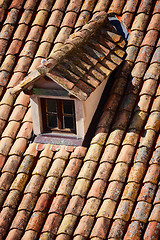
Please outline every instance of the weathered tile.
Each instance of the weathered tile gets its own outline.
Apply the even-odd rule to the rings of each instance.
[[[30,139],[32,135],[33,127],[32,123],[30,122],[24,122],[19,131],[17,135],[17,138],[25,138]]]
[[[107,181],[110,175],[113,168],[113,165],[111,163],[107,162],[102,162],[99,166],[95,175],[94,179],[103,179],[101,180]]]
[[[2,137],[9,137],[13,139],[15,138],[19,129],[20,125],[20,123],[16,121],[10,121],[2,134]]]
[[[156,132],[160,131],[159,130],[160,120],[160,113],[158,112],[152,112],[149,117],[149,118],[145,127],[145,129],[151,129],[155,131]]]
[[[38,8],[38,10],[43,10],[41,9],[45,10],[50,11],[52,6],[54,2],[54,0],[50,0],[46,2],[45,0],[42,0],[39,5]]]
[[[101,218],[98,218],[92,230],[90,237],[96,240],[94,237],[99,237],[103,239],[105,239],[108,231],[109,229],[110,224],[110,220],[103,217],[99,217]]]
[[[97,214],[98,219],[99,217],[103,217],[107,218],[112,219],[114,213],[116,208],[116,202],[113,200],[109,199],[105,199],[102,204]]]
[[[155,184],[159,183],[158,182],[159,177],[160,173],[160,165],[154,164],[152,164],[148,169],[148,170],[143,181],[144,183],[149,182]]]
[[[54,160],[47,174],[47,177],[50,177],[51,176],[59,178],[62,174],[62,173],[64,170],[65,165],[65,161],[61,159],[57,159],[55,160]]]
[[[154,101],[152,106],[151,111],[158,111],[159,113],[160,109],[160,96],[157,96]]]
[[[147,63],[143,62],[137,62],[134,67],[132,71],[132,76],[138,78],[142,78],[143,77],[147,67]]]
[[[43,28],[40,26],[35,25],[35,26],[32,27],[28,35],[26,40],[28,41],[37,42],[40,40],[42,34]]]
[[[100,199],[102,199],[105,189],[106,185],[106,182],[100,179],[96,179],[93,183],[91,187],[87,196],[87,198],[94,197]]]
[[[150,148],[151,148],[155,140],[156,136],[156,132],[153,130],[149,129],[145,131],[140,140],[139,148],[140,147],[144,146]]]
[[[10,207],[6,207],[2,209],[1,214],[0,223],[1,231],[2,235],[4,232],[4,235],[6,235],[8,231],[8,228],[10,224],[15,213],[15,209],[9,208]]]
[[[37,195],[39,192],[43,183],[44,178],[42,176],[38,175],[33,175],[26,187],[24,191],[24,193],[31,193]]]
[[[141,43],[143,39],[144,33],[140,31],[136,30],[135,30],[133,31],[132,31],[129,37],[128,42],[128,46],[133,45],[134,46],[138,46],[136,47],[140,46]]]
[[[64,212],[67,206],[68,206],[69,209],[69,203],[68,205],[69,200],[66,196],[62,195],[57,195],[53,200],[51,206],[49,210],[49,213],[54,213],[54,212],[58,214],[61,214],[61,216]]]
[[[41,212],[36,212],[32,213],[32,214],[26,227],[26,231],[31,230],[38,232],[40,232],[41,228],[43,225],[46,215],[45,213]]]
[[[141,45],[144,46],[148,45],[149,46],[155,46],[156,44],[156,43],[158,36],[158,31],[154,30],[151,30],[147,32],[143,40]]]
[[[143,201],[139,201],[141,202],[138,202],[133,214],[132,219],[134,221],[140,221],[146,223],[150,213],[151,208],[151,204],[148,203]]]
[[[7,156],[11,147],[13,143],[13,140],[11,138],[5,137],[6,138],[2,138],[0,144],[0,154],[5,155],[3,156]]]
[[[159,67],[158,63],[154,63],[150,64],[150,65],[147,70],[144,76],[144,79],[149,79],[150,78],[156,80],[158,80],[159,74]]]
[[[130,222],[132,223],[130,224],[124,237],[124,240],[131,239],[135,238],[133,239],[137,240],[140,239],[140,238],[142,235],[144,231],[144,223],[143,223],[139,221],[132,221],[134,222]]]
[[[160,29],[160,14],[156,14],[154,15],[153,15],[149,24],[147,30],[152,30],[153,29],[159,31]]]
[[[81,195],[79,196],[84,197],[86,196],[89,189],[90,183],[90,181],[86,179],[78,179],[76,182],[71,195],[73,196],[76,195]]]
[[[73,196],[69,202],[67,207],[65,211],[65,214],[70,214],[74,215],[79,216],[82,210],[84,203],[85,199],[80,196]]]
[[[145,232],[144,236],[144,240],[148,240],[154,238],[152,239],[158,240],[160,233],[160,223],[158,222],[156,222],[152,221],[154,222],[149,222],[149,223]]]
[[[15,228],[20,230],[24,230],[27,224],[30,214],[30,212],[23,210],[19,211],[18,211],[12,223],[11,228]]]
[[[102,162],[106,162],[106,161],[112,164],[113,163],[115,162],[118,151],[118,149],[119,147],[115,145],[107,145],[105,148],[104,152],[100,161],[102,164]]]
[[[1,120],[7,120],[9,115],[11,111],[11,106],[9,106],[5,104],[1,105],[0,106],[0,112]]]
[[[148,18],[149,18],[145,13],[141,13],[137,15],[132,25],[131,29],[132,31],[135,30],[144,31],[146,28],[148,24]]]
[[[125,182],[128,172],[128,165],[125,163],[118,163],[114,166],[116,167],[114,168],[109,180],[110,181],[116,181]]]
[[[101,200],[91,197],[93,198],[89,198],[85,204],[85,205],[81,213],[81,216],[89,215],[90,216],[95,216],[99,208],[101,201]]]
[[[28,175],[27,175],[23,173],[19,173],[14,180],[10,188],[12,190],[17,190],[21,192],[23,191],[26,185],[28,179]]]
[[[120,204],[119,205],[115,214],[114,219],[120,219],[124,221],[128,221],[130,219],[130,215],[132,211],[133,207],[133,202],[128,200],[121,200]]]
[[[152,96],[156,93],[155,92],[157,86],[157,82],[156,81],[152,79],[147,79],[149,80],[144,81],[144,83],[141,90],[140,95],[144,94],[148,94],[148,95]]]
[[[96,161],[98,161],[102,150],[102,146],[101,146],[98,144],[92,144],[89,148],[84,159],[84,161],[90,160],[98,162]]]
[[[128,181],[129,182],[141,183],[142,180],[145,174],[146,167],[143,163],[137,162],[136,162],[131,169],[129,174]]]
[[[134,129],[132,129],[127,132],[122,144],[123,145],[130,145],[134,147],[135,147],[139,138],[139,132]]]
[[[135,106],[135,111],[139,109],[141,111],[148,112],[151,101],[151,96],[146,95],[142,95],[142,97],[141,95],[138,103],[136,107]]]
[[[65,171],[64,171],[62,176],[64,177],[67,176],[74,177],[72,178],[76,177],[80,169],[82,164],[82,160],[75,158],[71,158],[66,168],[65,167]]]
[[[20,138],[16,139],[16,140],[12,146],[12,147],[10,151],[10,155],[15,155],[13,154],[17,155],[22,156],[22,155],[25,151],[27,146],[27,140],[23,138]]]
[[[59,179],[55,177],[48,177],[45,181],[43,186],[41,190],[41,193],[45,193],[52,194],[56,191],[57,184]]]
[[[59,188],[58,188],[56,193],[59,194],[65,195],[69,197],[72,191],[75,181],[76,180],[70,177],[64,177],[61,182],[59,186]]]
[[[13,40],[10,46],[9,47],[8,52],[7,50],[7,54],[18,54],[20,50],[22,45],[22,41],[20,40]]]
[[[122,140],[124,134],[124,130],[118,129],[114,129],[116,130],[112,130],[111,134],[110,134],[106,143],[106,145],[113,144],[119,146]]]
[[[144,201],[150,203],[151,205],[155,194],[156,189],[156,185],[153,184],[148,182],[149,183],[145,183],[142,188],[137,200],[138,201]]]
[[[8,195],[3,205],[3,207],[6,207],[17,208],[18,204],[19,204],[20,196],[20,192],[16,190],[11,190]]]
[[[32,195],[34,194],[29,193],[28,194],[24,194],[24,195],[20,204],[19,203],[18,211],[25,210],[26,210],[27,213],[29,211],[30,213],[33,209],[35,205],[37,198],[37,196]]]
[[[46,175],[50,165],[51,161],[52,160],[46,157],[42,157],[38,160],[37,164],[32,173],[34,176],[34,174],[38,174],[45,177],[45,175]]]
[[[22,235],[23,235],[23,231],[18,229],[11,229],[8,234],[6,238],[6,239],[10,240],[8,239],[17,239],[15,238],[20,239],[21,239]]]
[[[21,163],[21,157],[14,155],[12,156],[10,156],[7,160],[4,166],[3,167],[2,172],[9,172],[15,174],[18,168],[20,163]],[[1,162],[3,160],[1,159],[0,159]]]
[[[108,238],[109,237],[111,239],[113,239],[122,238],[124,234],[126,227],[126,222],[124,220],[118,219],[114,221],[112,225],[110,230]]]
[[[160,204],[156,204],[153,209],[149,218],[149,221],[155,221],[160,222]]]
[[[116,161],[117,163],[120,162],[129,163],[127,164],[131,163],[135,150],[135,148],[131,145],[124,145],[121,149],[121,150]]]
[[[70,214],[66,215],[65,215],[58,230],[57,234],[65,233],[69,235],[72,235],[73,233],[77,218],[78,217]]]
[[[95,172],[97,165],[97,163],[93,161],[86,161],[81,168],[81,169],[78,175],[78,178],[82,178],[86,179],[91,180]]]
[[[93,226],[94,218],[90,216],[83,216],[80,220],[78,225],[75,231],[74,230],[74,235],[80,235],[86,237],[88,237],[90,233],[92,226]]]
[[[121,182],[115,181],[113,181],[109,183],[108,187],[104,196],[104,199],[110,199],[114,201],[118,201],[119,198],[121,194],[123,186],[123,183]]]

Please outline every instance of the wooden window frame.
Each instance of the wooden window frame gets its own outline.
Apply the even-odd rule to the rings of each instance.
[[[41,101],[41,105],[43,121],[43,127],[44,131],[55,133],[67,133],[76,134],[76,124],[75,111],[75,107],[74,100],[62,99],[52,98],[54,99],[48,98],[41,98],[40,101]],[[52,128],[48,127],[47,120],[47,114],[49,114],[46,109],[46,102],[47,100],[51,100],[56,101],[57,108],[57,112],[54,114],[53,112],[53,115],[57,115],[57,128]],[[63,102],[68,102],[68,101],[72,102],[72,104],[73,114],[68,114],[63,112]],[[66,128],[64,128],[64,118],[65,116],[69,116],[73,118],[73,121],[74,129]],[[51,114],[52,116],[52,113]]]

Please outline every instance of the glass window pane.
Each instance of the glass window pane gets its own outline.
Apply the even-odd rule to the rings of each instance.
[[[56,128],[57,126],[57,115],[47,115],[47,119],[48,127],[51,128]]]
[[[65,128],[74,129],[74,124],[73,117],[64,116],[64,126]]]
[[[63,101],[63,106],[64,114],[73,114],[73,102],[71,101]]]
[[[57,100],[50,99],[45,100],[47,101],[47,112],[52,112],[53,113],[57,112],[56,101]]]

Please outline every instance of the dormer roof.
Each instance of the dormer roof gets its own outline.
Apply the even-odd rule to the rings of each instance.
[[[24,89],[27,93],[27,88],[31,89],[35,81],[36,81],[42,76],[47,76],[67,90],[71,94],[83,101],[87,99],[88,97],[113,71],[122,61],[125,54],[124,48],[125,42],[121,35],[119,35],[115,27],[108,20],[106,12],[101,12],[95,14],[92,19],[79,30],[72,34],[70,36],[58,49],[52,49],[48,57],[42,61],[41,65],[39,66],[32,72],[25,77],[24,80],[14,87],[13,93],[17,93]]]

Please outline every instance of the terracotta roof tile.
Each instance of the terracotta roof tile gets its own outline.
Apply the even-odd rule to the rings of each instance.
[[[116,202],[113,200],[109,199],[105,199],[102,204],[97,214],[98,219],[99,217],[103,217],[111,219],[112,218],[116,208]]]
[[[159,31],[160,29],[159,18],[160,20],[160,14],[158,13],[154,15],[153,16],[148,26],[147,30],[152,30],[153,29]]]
[[[154,222],[150,222],[147,227],[147,231],[146,229],[144,236],[144,239],[147,240],[150,238],[155,238],[153,239],[158,240],[160,232],[160,223],[156,222],[152,221]]]
[[[158,204],[156,204],[153,209],[149,218],[149,221],[155,221],[160,222],[159,211],[160,213],[160,205]]]
[[[84,198],[83,198],[79,196],[73,196],[69,202],[69,203],[66,209],[65,214],[70,214],[74,215],[79,216],[79,214],[80,214],[84,204]]]
[[[10,1],[2,1],[1,46],[2,44],[1,55],[2,67],[0,75],[1,85],[0,123],[2,136],[0,143],[1,165],[2,170],[0,195],[2,208],[1,213],[2,224],[0,230],[2,239],[50,239],[85,240],[90,238],[97,240],[108,238],[112,240],[119,239],[149,239],[154,238],[158,240],[159,234],[158,230],[159,224],[158,214],[159,202],[158,180],[159,176],[159,143],[157,138],[159,131],[159,89],[158,85],[159,73],[159,46],[158,33],[159,1],[155,1],[151,4],[149,0],[145,1],[130,0],[126,2],[122,1],[76,1],[56,1],[53,5],[53,0],[45,1],[34,1],[30,0],[19,2],[15,0],[9,8]],[[75,149],[71,146],[65,147],[29,142],[32,132],[31,110],[29,104],[29,97],[21,93],[18,97],[11,95],[9,89],[21,82],[28,72],[33,71],[50,52],[62,57],[69,45],[65,46],[60,53],[59,49],[71,33],[79,34],[79,29],[84,26],[97,11],[107,10],[111,13],[121,14],[118,18],[126,27],[131,28],[129,40],[125,47],[127,55],[119,70],[114,75],[115,81],[109,99],[105,104],[101,119],[96,128],[96,134],[91,141],[88,148],[79,147]],[[98,51],[91,55],[91,49],[83,46],[83,50],[73,51],[72,56],[63,61],[58,71],[63,74],[63,81],[67,82],[66,77],[75,82],[70,87],[76,95],[79,87],[77,83],[81,77],[85,76],[83,88],[84,93],[80,89],[79,96],[85,98],[93,89],[86,90],[86,81],[96,87],[103,79],[105,73],[109,74],[122,62],[121,51],[125,44],[108,21],[101,31],[101,38],[95,37],[96,44],[91,46]],[[87,30],[91,30],[93,23],[85,26],[81,36],[72,39],[77,44],[82,36],[86,36]],[[103,54],[110,51],[106,58]],[[114,46],[120,46],[119,50]],[[68,222],[67,218],[73,220]],[[50,77],[54,77],[52,72]]]
[[[0,154],[5,155],[3,156],[7,156],[11,147],[13,143],[13,140],[11,138],[5,137],[6,138],[2,138],[0,144]]]
[[[107,181],[110,175],[113,168],[113,165],[111,163],[107,162],[102,162],[99,166],[96,173],[94,177],[94,179],[101,179],[105,181]]]
[[[24,229],[26,226],[30,213],[30,212],[23,210],[19,211],[18,212],[15,219],[14,218],[13,222],[11,226],[11,229],[14,228],[21,230],[25,230]]]
[[[15,212],[15,209],[9,208],[10,207],[6,207],[2,209],[1,214],[1,219],[0,224],[2,237],[4,238],[7,232],[7,228],[9,227],[11,220]]]
[[[144,223],[137,221],[132,221],[134,222],[130,222],[132,223],[130,224],[126,234],[125,234],[124,238],[125,240],[134,238],[134,239],[138,240],[138,238],[140,238],[142,234],[142,233],[144,230]]]
[[[109,161],[107,162],[114,163],[117,155],[118,147],[119,146],[111,145],[107,145],[102,156],[101,161],[102,162]]]
[[[80,221],[74,233],[74,235],[80,235],[86,237],[89,235],[93,224],[94,218],[90,216],[83,216]]]
[[[55,27],[59,27],[61,23],[63,15],[63,14],[64,13],[59,10],[54,10],[51,15],[51,18],[50,16],[48,23],[47,21],[47,26],[51,26],[50,25]]]
[[[144,164],[139,162],[136,162],[131,169],[130,174],[129,172],[128,182],[132,182],[141,183],[142,180],[145,173],[146,168]]]
[[[36,25],[32,27],[28,35],[26,40],[28,41],[32,41],[37,42],[39,41],[42,34],[43,29],[41,28],[43,27],[39,26]]]
[[[62,180],[60,185],[58,189],[57,190],[57,194],[61,194],[63,195],[70,196],[71,193],[75,182],[75,179],[74,179],[70,177],[64,177]]]
[[[123,185],[123,183],[119,181],[111,181],[108,186],[107,190],[104,196],[104,199],[109,199],[117,202],[119,199],[120,195],[122,191]]]
[[[20,239],[22,236],[23,232],[21,230],[17,229],[12,229],[8,234],[7,238],[6,239],[12,238],[16,238],[16,237]]]
[[[94,240],[98,239],[96,240],[98,240],[102,238],[105,239],[108,231],[109,229],[110,224],[110,220],[106,218],[102,217],[98,218],[95,225],[94,224],[94,228],[93,228],[90,236],[93,237]],[[96,237],[98,236],[101,238]]]
[[[72,235],[74,228],[75,222],[76,224],[77,217],[73,215],[69,214],[67,215],[65,215],[58,230],[57,234],[61,234],[64,233],[62,234]]]
[[[128,172],[128,165],[125,163],[118,163],[114,166],[116,167],[114,168],[111,176],[109,180],[112,181],[116,181],[125,182],[126,177]]]
[[[18,156],[13,155],[15,156],[10,156],[3,167],[2,172],[9,172],[15,174],[17,170],[21,160],[22,159]]]
[[[58,229],[61,221],[62,221],[62,216],[56,213],[51,213],[53,214],[49,214],[45,224],[43,228],[41,238],[39,239],[43,239],[43,235],[45,238],[45,232],[47,232],[47,235],[51,236],[49,235],[53,236],[52,234],[56,235]]]
[[[126,200],[135,201],[138,195],[138,193],[140,186],[138,183],[133,182],[129,182],[126,186],[123,193],[122,198],[124,200]]]
[[[123,0],[124,1],[117,0],[119,1],[113,0],[110,7],[108,11],[108,13],[114,13],[118,15],[121,15],[122,10],[125,3],[125,1]]]
[[[91,15],[90,11],[84,10],[80,13],[80,14],[77,20],[75,25],[75,29],[80,28],[89,21],[89,20],[91,16]]]
[[[154,184],[150,183],[145,183],[141,190],[140,195],[138,197],[138,201],[144,201],[150,203],[152,203],[156,189],[156,186]]]
[[[24,192],[27,193],[31,193],[37,195],[41,188],[44,180],[44,177],[39,175],[33,175],[31,179],[30,180],[30,181],[27,185]]]
[[[44,0],[42,0],[39,5],[38,8],[38,10],[45,10],[50,11],[54,1],[52,0],[47,1],[47,2]]]
[[[30,212],[33,208],[37,199],[37,196],[35,196],[30,193],[24,195],[20,204],[18,208],[18,210],[20,213],[23,209],[24,210],[27,212],[29,211]],[[16,219],[17,218],[19,217],[17,216],[15,216],[15,221]]]
[[[111,228],[109,235],[109,238],[112,240],[118,238],[116,237],[121,237],[122,239],[123,235],[124,230],[125,232],[126,225],[125,221],[121,220],[122,219],[118,219],[114,221]]]

